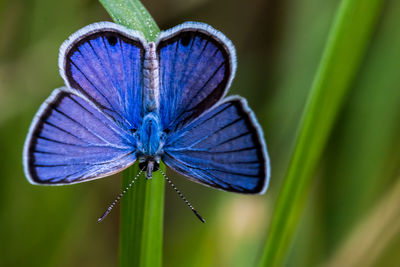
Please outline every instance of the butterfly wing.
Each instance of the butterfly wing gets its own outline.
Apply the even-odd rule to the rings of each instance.
[[[38,112],[31,126],[24,148],[24,166],[26,175],[29,181],[36,184],[67,184],[85,181],[110,175],[131,165],[136,159],[135,151],[136,145],[131,133],[140,125],[142,117],[141,113],[142,93],[142,65],[145,40],[140,34],[113,23],[102,22],[89,25],[73,34],[61,47],[59,59],[60,73],[68,86],[75,89],[64,88],[55,90],[42,106]]]
[[[224,96],[233,78],[236,68],[236,62],[235,49],[229,40],[221,33],[214,29],[210,26],[202,23],[187,22],[160,34],[157,41],[157,52],[160,62],[160,117],[164,128],[173,131],[181,127],[198,116],[213,105]]]
[[[134,163],[136,159],[135,150],[135,143],[131,136],[119,127],[96,106],[89,101],[86,97],[68,88],[55,89],[52,94],[42,105],[34,119],[24,146],[24,167],[26,176],[31,183],[38,184],[68,184],[86,181],[110,175],[127,167]]]
[[[229,97],[199,117],[172,134],[167,138],[162,159],[169,167],[193,180],[218,189],[235,192],[253,194],[264,192],[268,186],[270,171],[269,160],[261,129],[245,100],[239,97]]]
[[[141,122],[142,98],[142,61],[144,54],[144,47],[145,41],[141,34],[110,22],[101,22],[86,26],[71,36],[61,47],[59,60],[60,74],[64,79],[67,86],[75,89],[88,98],[92,102],[99,107],[102,112],[118,123],[121,128],[128,130],[137,129]]]

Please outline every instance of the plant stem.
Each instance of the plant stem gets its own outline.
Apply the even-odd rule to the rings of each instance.
[[[123,197],[121,203],[120,244],[119,262],[121,267],[133,266],[150,267],[162,266],[162,251],[164,196],[164,188],[165,182],[164,178],[160,172],[154,172],[151,180],[144,179],[144,173],[137,180],[133,186]],[[160,31],[156,23],[142,4],[137,0],[99,0],[116,23],[123,25],[128,28],[142,32],[147,41],[154,41]],[[136,164],[123,172],[123,190],[139,172],[138,164]],[[165,172],[165,165],[160,164],[160,168]]]
[[[151,180],[144,179],[144,174],[137,180],[132,188],[127,192],[122,200],[121,215],[120,244],[120,266],[161,266],[162,256],[163,213],[164,201],[164,187],[165,181],[159,172],[154,172]],[[123,173],[123,187],[124,189],[137,174],[139,170],[138,163]],[[159,166],[165,171],[165,165]]]
[[[383,0],[342,0],[338,10],[318,69],[304,110],[297,137],[297,141],[283,186],[279,195],[272,219],[268,237],[260,266],[282,266],[286,256],[305,204],[314,173],[338,113],[347,93],[351,87],[351,83],[357,72],[381,11]]]

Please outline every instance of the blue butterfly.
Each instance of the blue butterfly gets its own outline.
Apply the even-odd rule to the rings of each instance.
[[[269,160],[262,131],[254,115],[243,98],[236,96],[224,98],[235,74],[236,68],[235,50],[230,40],[217,30],[203,23],[187,22],[161,33],[155,42],[147,42],[141,33],[110,22],[101,22],[86,26],[72,35],[60,48],[59,61],[60,73],[66,83],[65,87],[56,89],[40,108],[32,122],[25,143],[23,155],[24,171],[30,183],[44,185],[61,185],[77,183],[105,177],[129,167],[137,160],[149,179],[161,160],[170,168],[192,180],[221,190],[253,194],[264,193],[269,183],[270,169]]]

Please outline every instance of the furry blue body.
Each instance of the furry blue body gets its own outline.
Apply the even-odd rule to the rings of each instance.
[[[165,135],[162,131],[158,114],[156,112],[152,112],[145,115],[143,119],[142,124],[138,131],[136,135],[137,151],[138,155],[148,158],[151,157],[161,156],[162,152],[163,143]]]

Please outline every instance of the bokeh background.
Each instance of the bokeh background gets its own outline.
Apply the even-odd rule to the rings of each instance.
[[[238,57],[238,72],[229,93],[246,97],[263,127],[272,163],[272,175],[270,187],[265,196],[245,196],[218,191],[195,184],[169,172],[180,189],[207,220],[207,224],[201,224],[171,189],[166,187],[164,242],[164,266],[253,266],[259,261],[265,241],[273,207],[289,161],[300,116],[324,47],[339,0],[248,0],[145,0],[144,3],[162,30],[188,20],[203,21],[224,32],[236,45]],[[30,185],[24,177],[22,166],[22,147],[30,123],[38,107],[54,88],[62,86],[63,82],[58,72],[57,60],[59,46],[73,32],[89,23],[110,19],[101,5],[96,0],[2,0],[0,7],[0,266],[116,266],[118,259],[118,239],[119,213],[117,208],[102,224],[97,224],[97,218],[120,191],[121,184],[120,175],[96,181],[64,187],[41,187]],[[304,212],[285,266],[347,266],[351,261],[362,262],[364,266],[400,266],[400,1],[388,0],[385,4],[361,67],[354,80],[317,171]]]

